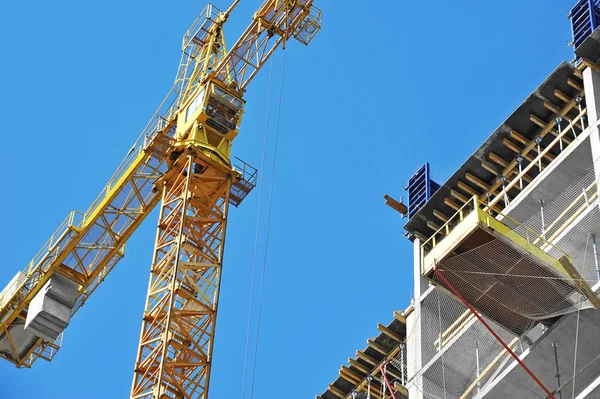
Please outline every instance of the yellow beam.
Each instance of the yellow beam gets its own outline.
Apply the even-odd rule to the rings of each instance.
[[[479,193],[478,193],[465,183],[461,181],[458,181],[457,186],[468,194],[472,196],[476,195],[478,196],[481,194]]]
[[[440,226],[433,222],[427,220],[426,225],[435,232],[437,232],[440,228]]]
[[[545,121],[533,114],[530,114],[530,120],[536,124],[540,127],[545,128],[548,124],[549,123]],[[573,141],[566,137],[563,137],[563,141],[564,141],[568,144],[572,142]],[[553,136],[557,136],[558,134],[557,132],[553,130],[549,130],[549,133],[553,135]]]
[[[417,231],[414,231],[412,234],[422,242],[424,242],[428,240],[428,238],[424,235]]]
[[[371,385],[371,396],[375,397],[375,399],[383,399],[381,395],[381,391],[376,385],[372,384]],[[367,392],[367,384],[362,384],[358,390],[358,391]]]
[[[389,351],[385,348],[382,346],[378,344],[377,344],[372,338],[367,340],[367,343],[369,347],[375,350],[381,354],[385,356],[387,356],[387,355]]]
[[[441,212],[435,209],[433,211],[433,215],[440,220],[445,223],[446,221],[447,223],[449,219],[450,218]]]
[[[378,324],[378,330],[389,337],[393,339],[399,343],[402,343],[405,339],[387,327],[381,324]]]
[[[362,372],[368,375],[372,374],[371,373],[371,370],[365,366],[354,359],[353,358],[349,358],[348,361],[350,365],[356,368]]]
[[[560,108],[549,101],[548,100],[544,100],[543,103],[546,108],[553,112],[557,114],[560,112]]]
[[[465,203],[469,201],[469,199],[457,191],[452,189],[451,190],[451,195],[455,198],[464,203]]]
[[[571,98],[561,91],[557,89],[554,90],[554,95],[558,98],[567,103],[571,102]]]
[[[363,378],[357,377],[355,377],[347,372],[342,368],[339,371],[339,376],[347,381],[353,385],[355,385],[359,384],[362,379]],[[351,371],[348,369],[347,369],[347,370]]]
[[[403,396],[408,397],[409,394],[407,388],[403,385],[401,385],[398,381],[394,381],[394,389],[398,392],[400,392]]]
[[[384,194],[385,204],[389,206],[391,206],[390,207],[403,215],[409,214],[408,213],[408,209],[406,205],[398,201],[386,194],[385,196]]]
[[[567,256],[562,256],[558,261],[564,268],[573,280],[574,280],[575,284],[582,294],[584,294],[590,302],[596,309],[600,309],[600,301],[594,292],[583,278]]]
[[[501,166],[507,168],[510,164],[498,155],[494,153],[490,153],[489,156],[491,160],[492,160]],[[514,175],[518,175],[518,171],[513,169],[506,172],[507,174],[503,175],[507,178]],[[492,189],[494,190],[498,189],[501,185],[501,181],[497,180],[490,188],[489,193]],[[523,180],[529,183],[533,180],[529,175],[523,175]],[[497,177],[501,172],[497,171]],[[528,153],[525,150],[524,153]],[[517,163],[516,159],[514,162]]]
[[[471,384],[460,397],[460,399],[466,399],[472,391],[479,383],[493,368],[496,364],[508,351],[504,348],[492,361],[481,373]],[[518,342],[519,338],[515,337],[507,346],[511,348]]]
[[[346,366],[342,364],[340,372],[341,371],[342,371],[353,378],[357,380],[357,383],[360,383],[364,378],[365,377],[358,374]]]
[[[572,87],[580,91],[584,88],[577,82],[572,79],[573,78],[568,78],[567,81],[568,84]]]
[[[518,141],[523,144],[526,145],[529,143],[529,140],[528,140],[517,132],[513,130],[511,133],[511,136]],[[555,156],[551,154],[547,153],[544,157],[551,161],[555,159]],[[522,151],[522,149],[519,150]]]
[[[343,399],[346,397],[346,394],[342,391],[336,387],[332,384],[329,384],[328,386],[328,390],[333,394],[338,397],[338,398]]]
[[[556,227],[564,216],[569,215],[568,219],[564,221],[560,227],[552,233],[552,234],[546,241],[549,243],[555,241],[557,237],[565,231],[571,223],[579,217],[598,196],[598,192],[590,193],[586,203],[583,191],[562,213],[547,227],[546,232],[551,231],[552,228]],[[580,199],[584,199],[584,203],[577,209],[573,210]],[[595,182],[586,190],[586,194],[592,186],[595,186]],[[541,245],[544,250],[548,244]],[[537,239],[534,243],[538,241]]]
[[[544,101],[544,106],[548,109],[556,114],[559,114],[560,112],[560,108],[549,101],[547,100]],[[579,122],[574,125],[582,129],[582,127],[580,123]]]
[[[393,313],[394,319],[395,319],[400,322],[404,324],[406,324],[406,317],[402,313],[398,311],[394,311]]]
[[[492,152],[489,155],[490,160],[491,160],[501,166],[504,167],[508,166],[509,163],[505,160],[496,154]],[[497,177],[500,173],[501,172],[496,172],[496,175]]]
[[[556,124],[556,117],[559,116],[565,117],[578,103],[573,98],[562,110],[559,115],[555,115],[555,117],[540,131],[539,136],[543,138],[553,129]],[[518,164],[516,159],[515,159],[508,164],[507,164],[502,173],[505,176],[513,170]],[[537,143],[533,140],[528,144],[526,145],[523,151],[524,155],[529,153],[532,150],[537,147]],[[489,189],[494,190],[498,188],[502,185],[501,181],[497,180]],[[584,96],[582,95],[586,94],[581,89],[576,97]],[[579,114],[575,121],[576,122],[580,118]],[[486,194],[479,198],[484,198]],[[522,177],[525,179],[525,176]]]
[[[506,138],[504,139],[503,140],[503,144],[508,148],[513,151],[517,154],[521,154],[522,150],[522,148],[520,147],[515,143]],[[531,162],[536,158],[531,155],[532,154],[527,154],[523,156],[525,157],[524,158],[530,162]],[[547,166],[546,163],[542,163],[542,168],[544,168]]]
[[[486,161],[482,161],[482,167],[487,170],[495,176],[499,176],[500,172],[492,165],[490,163]],[[494,160],[491,155],[493,155],[494,154],[490,154],[490,159]],[[491,190],[491,185],[490,188]]]
[[[357,358],[361,359],[369,363],[373,366],[376,366],[379,362],[371,357],[360,351],[356,351],[356,354]]]
[[[450,199],[448,198],[444,198],[444,204],[448,206],[456,211],[460,210],[461,206],[460,206],[454,202]]]
[[[390,369],[390,364],[388,364],[388,366],[386,368],[386,373],[391,375],[394,378],[401,380],[402,378],[402,377]]]
[[[600,66],[586,58],[582,58],[582,64],[600,73]],[[583,76],[580,71],[581,76],[580,79]]]
[[[530,114],[530,121],[534,122],[536,124],[540,127],[544,128],[547,124],[547,122],[542,120],[542,119],[533,114]]]
[[[569,132],[569,126],[566,126],[542,152],[535,158],[540,159],[547,153]],[[512,188],[518,181],[518,179],[513,179],[507,186],[503,188],[502,192],[497,195],[490,203],[492,207],[502,199],[502,195]],[[524,168],[522,170],[516,178],[527,175],[525,174],[534,167],[536,163],[532,162]],[[588,110],[583,110],[569,125],[576,122],[583,117],[584,113]],[[511,167],[516,161],[511,162]],[[525,155],[529,151],[524,151]],[[534,147],[536,145],[534,141],[533,143]],[[552,124],[547,126],[553,126]],[[529,148],[529,144],[526,148]]]
[[[475,184],[482,189],[488,191],[490,187],[490,186],[475,176],[467,172],[465,178]]]

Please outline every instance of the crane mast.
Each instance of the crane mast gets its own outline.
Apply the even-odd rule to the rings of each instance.
[[[238,133],[244,106],[243,95],[249,83],[277,48],[292,37],[307,45],[321,28],[321,12],[308,0],[266,0],[255,13],[249,26],[230,49],[226,48],[222,27],[240,0],[236,0],[224,13],[209,4],[183,36],[181,60],[173,87],[103,191],[86,212],[73,211],[23,271],[17,274],[0,294],[0,356],[20,367],[31,367],[39,357],[50,361],[62,344],[62,330],[123,256],[126,242],[156,205],[161,203],[149,284],[130,398],[206,398],[208,393],[226,226],[229,205],[238,206],[255,186],[257,173],[254,168],[231,155],[231,145]],[[56,301],[68,314],[64,317],[53,317],[45,307],[45,301]],[[53,292],[63,286],[72,287],[73,297],[67,300]]]

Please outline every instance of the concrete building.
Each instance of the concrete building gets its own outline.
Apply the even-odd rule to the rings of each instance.
[[[581,0],[571,12],[576,59],[571,63],[564,62],[512,113],[447,181],[440,185],[431,181],[427,164],[409,182],[409,206],[390,200],[389,205],[410,217],[405,227],[414,245],[414,300],[409,309],[394,314],[400,335],[387,341],[385,347],[369,345],[350,364],[319,398],[328,399],[360,397],[389,398],[600,398],[600,260],[596,241],[600,239],[600,212],[597,187],[600,174],[600,29],[596,29],[600,13],[597,2]]]

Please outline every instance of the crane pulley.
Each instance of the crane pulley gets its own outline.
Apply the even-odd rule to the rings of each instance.
[[[249,26],[229,50],[225,44],[223,27],[239,0],[237,0],[224,12],[209,4],[183,36],[181,59],[173,87],[113,176],[89,209],[84,212],[73,211],[22,272],[18,273],[0,294],[0,356],[20,367],[31,367],[39,357],[50,361],[62,344],[62,330],[123,256],[126,242],[156,205],[160,203],[159,223],[131,393],[131,398],[205,398],[208,391],[226,225],[229,205],[238,206],[255,186],[257,170],[237,158],[231,159],[231,145],[238,133],[244,108],[243,95],[249,83],[277,48],[292,37],[307,45],[321,28],[321,12],[308,0],[266,0],[255,13]]]

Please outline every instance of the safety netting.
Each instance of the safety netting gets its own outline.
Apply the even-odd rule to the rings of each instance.
[[[407,386],[419,390],[424,398],[475,398],[483,396],[509,364],[514,363],[514,356],[520,356],[562,315],[598,306],[597,295],[599,269],[596,237],[600,237],[600,215],[595,173],[592,167],[579,179],[548,203],[539,200],[537,205],[528,204],[530,209],[537,208],[524,223],[519,223],[506,216],[496,216],[511,230],[493,236],[474,249],[448,256],[437,264],[433,279],[436,284],[416,306],[412,324],[407,326],[407,342],[409,354],[406,359],[409,377]],[[523,387],[523,397],[547,397],[542,389],[534,385]],[[419,349],[411,355],[411,346]],[[470,310],[462,299],[475,309]]]

